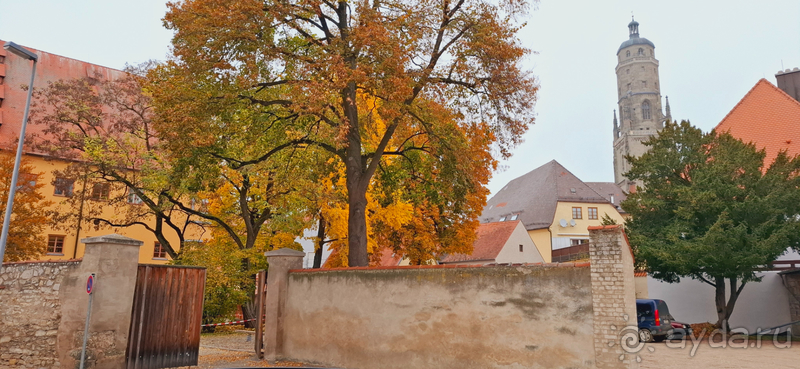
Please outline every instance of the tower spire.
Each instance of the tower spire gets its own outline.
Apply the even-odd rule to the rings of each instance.
[[[639,34],[638,29],[639,23],[635,21],[635,20],[632,14],[632,20],[628,25],[630,37],[631,39],[635,38],[639,38]]]
[[[671,111],[669,103],[668,96],[665,97],[666,103],[665,101],[666,120],[670,122],[672,121]]]

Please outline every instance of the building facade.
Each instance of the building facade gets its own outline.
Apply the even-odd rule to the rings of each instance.
[[[647,39],[639,36],[639,23],[634,20],[629,23],[629,39],[621,44],[617,52],[618,63],[616,69],[618,92],[619,121],[615,110],[613,122],[614,148],[614,163],[615,183],[621,188],[630,192],[634,184],[623,175],[631,168],[625,157],[629,155],[634,157],[642,155],[646,150],[643,142],[655,135],[663,126],[665,120],[669,118],[669,106],[667,101],[667,117],[662,113],[662,109],[659,78],[659,63],[654,54],[655,45]]]
[[[59,260],[79,258],[83,256],[85,245],[78,240],[114,232],[145,242],[140,249],[139,262],[144,263],[165,263],[169,260],[167,254],[152,232],[148,231],[143,225],[135,225],[128,227],[110,227],[81,221],[83,214],[78,214],[78,220],[73,224],[60,224],[48,227],[42,236],[48,243],[47,253],[40,258],[44,260]],[[20,132],[27,95],[27,86],[30,82],[31,62],[9,53],[0,47],[0,152],[15,153]],[[56,173],[65,169],[72,162],[38,152],[26,142],[24,149],[24,160],[35,168],[36,172],[41,173],[37,179],[44,184],[41,190],[46,200],[53,203],[53,210],[64,211],[63,207],[68,206],[66,201],[72,194],[81,192],[83,186],[94,186],[92,182],[57,177]],[[34,85],[34,89],[46,88],[49,82],[90,77],[111,80],[123,77],[125,72],[65,57],[26,47],[38,56],[38,61]],[[108,203],[109,191],[125,191],[125,189],[116,189],[112,186],[101,187],[104,191],[99,192],[97,198],[86,198],[84,205],[72,210],[79,213],[87,208],[89,202],[103,206],[103,217],[110,219],[120,210],[103,204]],[[26,138],[45,134],[43,125],[29,123],[26,130]],[[144,207],[136,197],[129,197],[129,207]],[[178,235],[167,235],[171,244],[178,244]],[[156,220],[143,218],[141,221],[152,226]],[[0,45],[6,44],[4,40],[0,40]],[[199,230],[196,238],[200,239]],[[13,219],[10,227],[14,227]]]

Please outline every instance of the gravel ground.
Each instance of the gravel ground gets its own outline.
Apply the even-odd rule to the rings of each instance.
[[[760,347],[749,347],[745,348],[731,347],[722,348],[710,346],[708,340],[698,342],[693,354],[693,346],[691,341],[687,341],[685,348],[673,348],[664,343],[647,344],[639,353],[641,358],[640,369],[659,369],[669,367],[680,367],[742,369],[747,368],[800,368],[800,342],[792,342],[791,347],[785,348],[786,344],[773,345],[771,338],[764,338]],[[225,333],[207,334],[201,335],[199,366],[194,368],[205,369],[212,369],[246,367],[272,367],[277,366],[292,367],[309,366],[294,362],[281,362],[271,365],[263,360],[255,359],[253,337],[248,341],[248,333],[227,332]]]
[[[249,367],[273,367],[277,366],[290,367],[299,367],[304,365],[300,363],[290,362],[279,362],[274,365],[270,365],[267,361],[255,359],[253,336],[252,334],[237,332],[224,332],[226,333],[205,334],[201,335],[198,366],[192,368],[207,369]]]
[[[767,338],[762,341],[761,347],[749,347],[745,348],[737,347],[710,347],[708,340],[699,342],[692,356],[692,343],[688,341],[685,348],[671,348],[663,343],[648,344],[640,353],[641,360],[640,369],[651,369],[671,367],[716,368],[742,369],[747,368],[800,368],[800,342],[791,342],[791,347],[785,348],[785,344],[773,345],[771,338]],[[751,340],[749,344],[755,344]]]

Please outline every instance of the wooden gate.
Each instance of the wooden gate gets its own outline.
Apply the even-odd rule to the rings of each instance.
[[[202,321],[203,300],[206,272],[205,268],[193,267],[149,265],[139,265],[138,270],[130,329],[126,354],[127,369],[153,369],[197,365],[198,359],[200,333]]]

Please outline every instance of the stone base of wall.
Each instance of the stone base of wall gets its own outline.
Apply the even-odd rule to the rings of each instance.
[[[80,262],[5,263],[0,271],[0,368],[17,367],[59,368],[56,350],[56,338],[61,318],[61,305],[59,296],[64,276],[72,269],[77,267]]]

